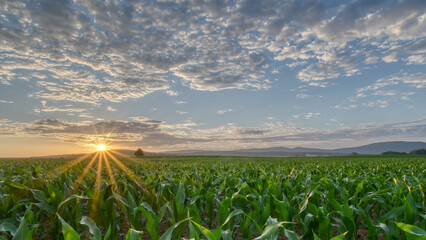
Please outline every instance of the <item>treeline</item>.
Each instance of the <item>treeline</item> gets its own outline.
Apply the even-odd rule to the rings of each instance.
[[[406,152],[387,151],[380,154],[383,155],[426,155],[426,149],[422,148],[422,149],[413,150],[408,153]]]

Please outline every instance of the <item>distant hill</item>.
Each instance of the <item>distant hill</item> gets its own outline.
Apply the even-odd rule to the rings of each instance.
[[[392,142],[383,142],[370,144],[358,147],[346,148],[336,149],[339,151],[348,153],[352,152],[356,152],[360,154],[379,154],[386,151],[407,152],[418,149],[425,148],[426,148],[426,143],[424,142],[408,142],[398,141],[394,141]]]
[[[269,157],[302,156],[329,156],[348,155],[354,152],[361,154],[380,154],[385,151],[408,152],[417,149],[426,148],[426,142],[414,142],[395,141],[391,142],[382,142],[365,145],[356,147],[331,149],[304,148],[300,147],[290,148],[283,147],[263,148],[242,149],[229,151],[194,150],[172,151],[160,153],[166,155],[196,155],[205,156],[209,155],[226,156],[262,156]]]
[[[381,142],[355,147],[332,149],[327,149],[305,148],[300,147],[290,148],[283,147],[261,148],[242,149],[227,151],[201,150],[184,150],[180,151],[154,152],[145,152],[145,156],[157,156],[161,155],[165,156],[178,155],[219,156],[236,156],[259,157],[281,157],[304,156],[331,156],[348,155],[354,152],[361,154],[380,154],[387,151],[404,152],[424,148],[426,149],[426,142],[415,142],[393,141],[391,142]],[[34,158],[62,158],[67,159],[76,158],[85,154],[69,154],[67,155],[59,155],[39,157]],[[117,149],[118,155],[134,156],[134,150],[121,149]]]

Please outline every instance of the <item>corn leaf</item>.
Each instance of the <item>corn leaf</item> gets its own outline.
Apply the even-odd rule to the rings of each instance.
[[[62,225],[62,231],[64,238],[64,240],[80,240],[80,236],[78,234],[68,223],[63,220],[61,216],[57,215]]]
[[[89,230],[89,231],[92,235],[94,240],[101,240],[101,233],[100,229],[96,226],[96,223],[89,217],[85,216],[84,215],[80,221],[80,225],[81,224],[88,226]]]
[[[142,235],[143,231],[139,231],[131,228],[132,229],[129,229],[126,236],[126,240],[138,240],[142,239],[139,237]]]

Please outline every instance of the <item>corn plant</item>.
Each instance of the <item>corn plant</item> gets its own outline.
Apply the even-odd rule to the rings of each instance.
[[[229,240],[234,239],[327,239],[408,239],[425,239],[426,220],[425,181],[426,157],[412,156],[368,156],[281,158],[203,157],[145,157],[141,159],[114,158],[100,154],[76,160],[44,159],[0,160],[0,239],[93,239],[97,240],[134,239],[172,240],[185,239]]]

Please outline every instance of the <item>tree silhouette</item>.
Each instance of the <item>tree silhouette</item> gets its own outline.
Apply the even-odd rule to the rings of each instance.
[[[422,149],[413,150],[408,153],[411,155],[426,155],[426,149],[422,148]]]
[[[136,150],[134,154],[137,158],[138,157],[144,156],[144,153],[142,149],[140,148]]]

